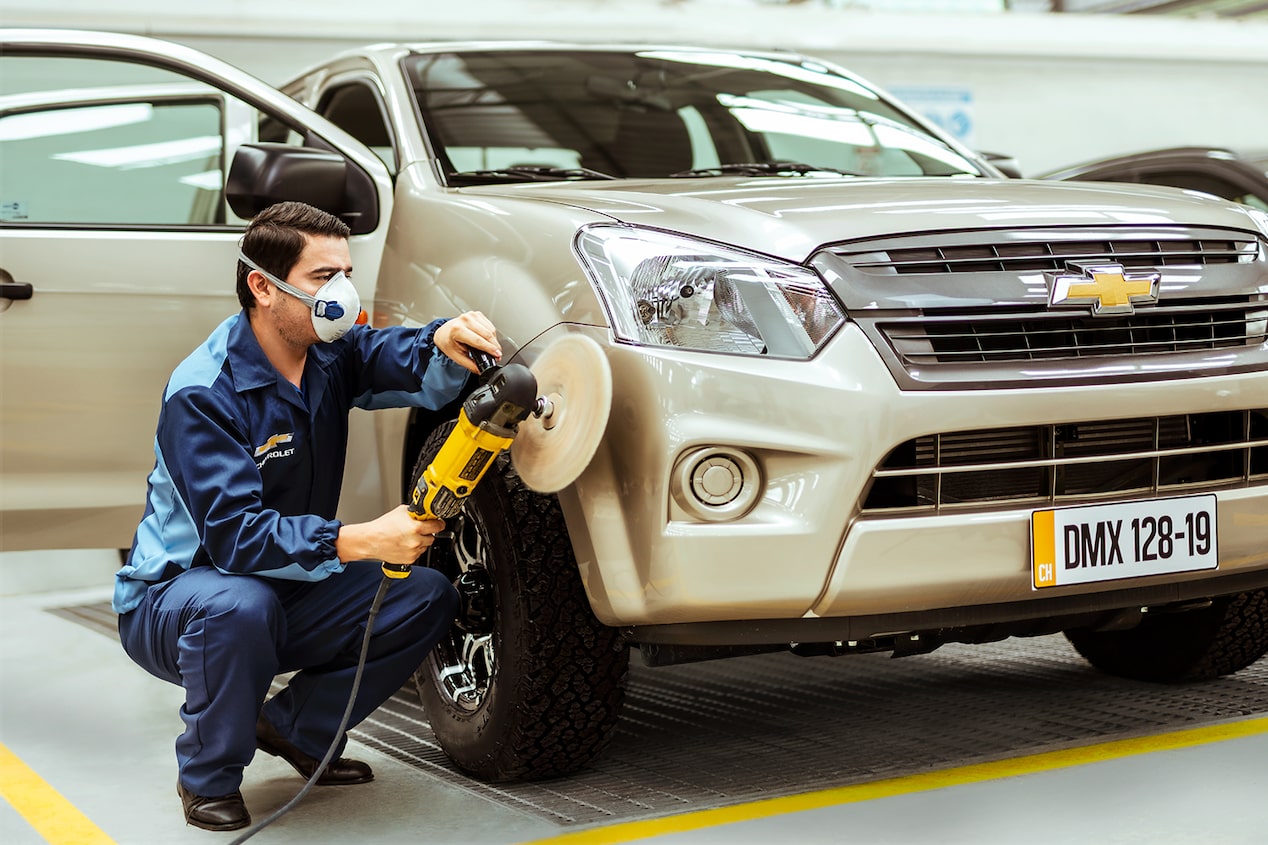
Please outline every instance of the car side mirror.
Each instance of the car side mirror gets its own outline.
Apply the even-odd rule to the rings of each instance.
[[[332,151],[274,143],[257,143],[240,146],[232,159],[226,182],[225,195],[230,207],[237,216],[248,220],[270,206],[287,200],[306,203],[343,219],[356,235],[371,231],[378,225],[378,208],[373,186],[366,175],[340,155]]]

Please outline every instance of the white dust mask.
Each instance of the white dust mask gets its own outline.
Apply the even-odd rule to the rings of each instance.
[[[313,295],[305,293],[268,272],[239,251],[239,257],[245,264],[261,273],[283,291],[307,304],[311,311],[311,320],[317,336],[325,343],[339,339],[356,323],[361,311],[359,294],[349,278],[341,271],[336,273]]]

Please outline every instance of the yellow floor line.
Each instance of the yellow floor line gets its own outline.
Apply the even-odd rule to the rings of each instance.
[[[761,800],[728,807],[686,813],[658,819],[624,823],[573,832],[531,842],[523,845],[613,845],[779,815],[1059,769],[1153,752],[1179,749],[1268,732],[1268,717],[1264,717],[1055,751],[777,798]]]
[[[111,839],[59,793],[42,779],[6,747],[0,743],[0,793],[50,845],[115,845]]]

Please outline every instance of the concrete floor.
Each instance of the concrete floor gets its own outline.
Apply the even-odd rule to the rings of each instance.
[[[1268,843],[1268,673],[1260,664],[1235,677],[1192,689],[1146,687],[1099,677],[1062,652],[1063,642],[1013,642],[868,665],[871,656],[821,662],[795,661],[793,679],[779,682],[788,699],[772,703],[756,695],[738,703],[735,717],[712,694],[722,676],[693,666],[635,672],[626,726],[597,773],[523,789],[490,789],[434,764],[420,767],[354,738],[349,752],[375,766],[376,781],[357,787],[314,789],[292,812],[251,839],[261,843],[451,843],[473,844],[654,842],[663,845],[721,843]],[[112,552],[0,554],[0,840],[9,845],[115,842],[126,845],[231,842],[236,833],[210,833],[185,826],[175,791],[174,741],[182,692],[145,674],[103,633],[48,611],[106,601],[117,559]],[[537,811],[556,795],[580,802],[571,788],[640,765],[644,768],[630,783],[662,782],[664,792],[687,796],[665,805],[629,798],[643,809],[596,820]],[[707,741],[721,749],[710,797],[694,797],[682,784],[709,776],[670,753],[679,741],[663,727],[684,717],[657,715],[655,702],[670,696],[722,717]],[[853,682],[832,706],[866,717],[868,741],[855,747],[837,732],[800,746],[796,730],[782,727],[789,709],[813,709],[815,671]],[[260,755],[247,770],[243,792],[257,822],[290,799],[304,783],[278,759]],[[868,672],[906,665],[879,687],[867,687]],[[1071,726],[1063,743],[1042,732],[1041,725],[1062,721]],[[823,761],[836,755],[863,768],[827,771]],[[722,661],[732,675],[775,665]],[[755,733],[746,720],[779,729]],[[1037,743],[1024,742],[1029,718]],[[993,669],[982,672],[981,648]]]

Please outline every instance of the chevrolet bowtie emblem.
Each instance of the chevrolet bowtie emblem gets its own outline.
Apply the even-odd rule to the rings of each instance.
[[[1072,272],[1060,273],[1046,270],[1045,275],[1048,283],[1050,307],[1082,307],[1090,305],[1092,316],[1133,314],[1137,305],[1156,304],[1160,273],[1142,273],[1126,274],[1121,264],[1090,265],[1071,265]]]
[[[263,455],[271,449],[281,444],[290,443],[293,438],[293,433],[278,433],[280,434],[271,435],[264,444],[256,449],[254,453],[255,457],[259,457]]]

